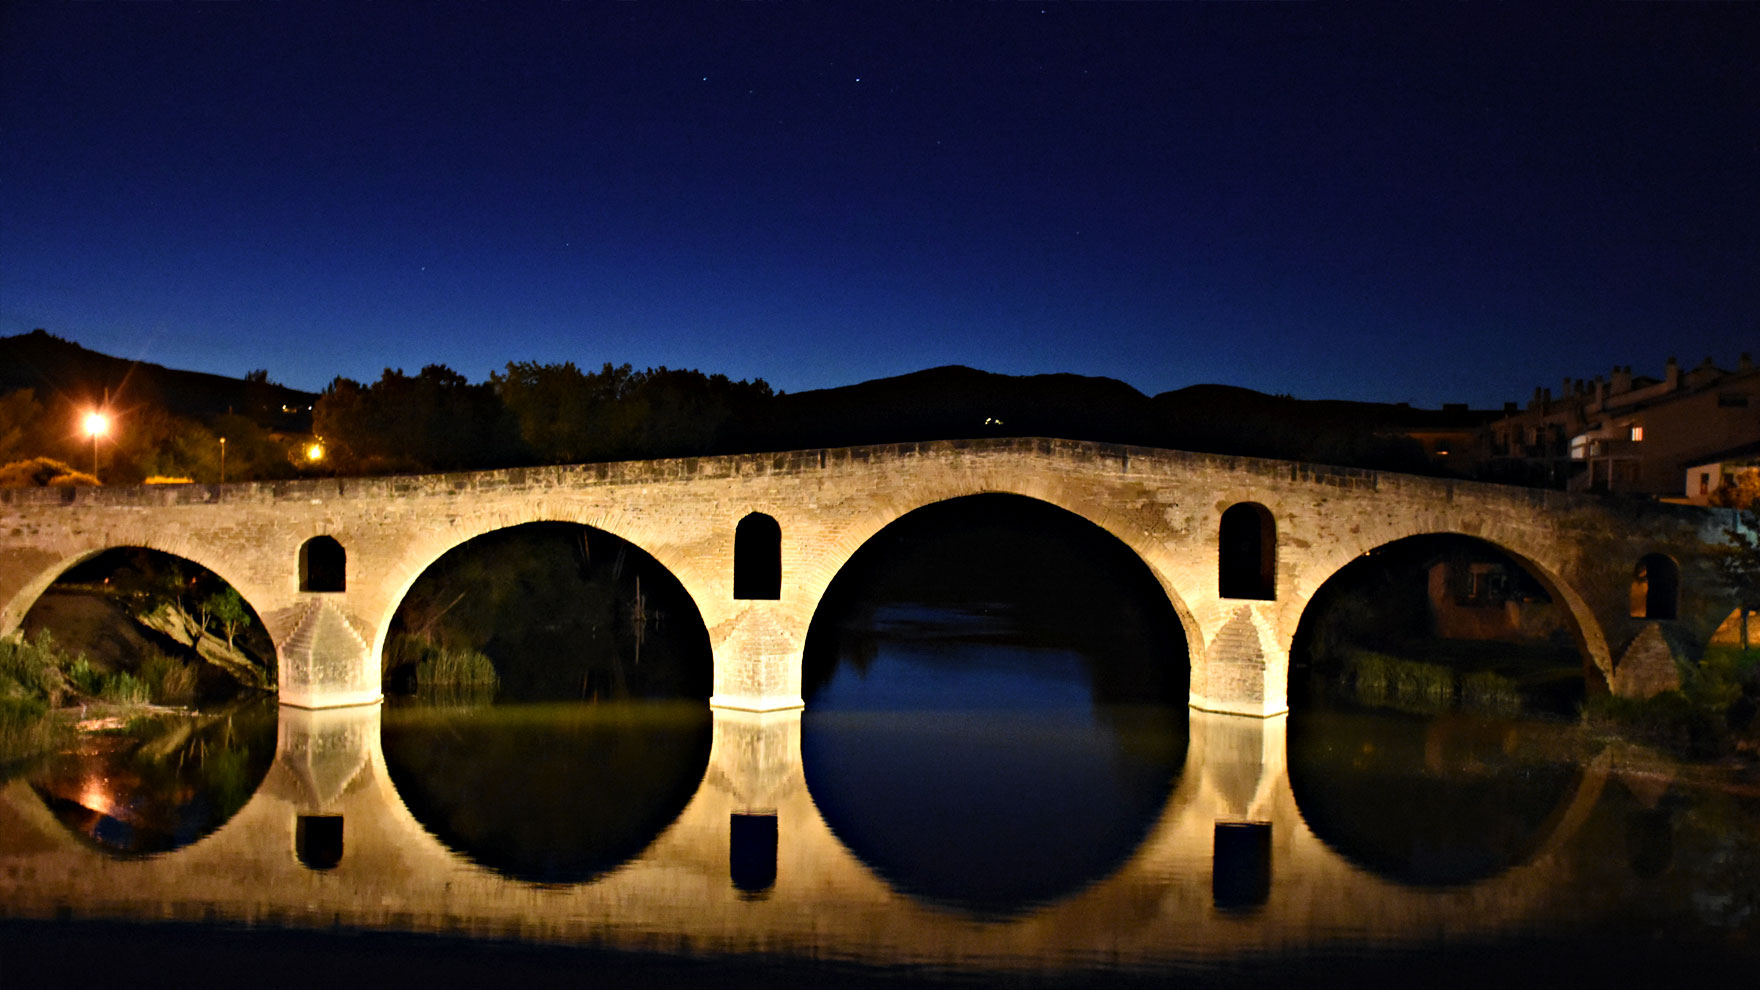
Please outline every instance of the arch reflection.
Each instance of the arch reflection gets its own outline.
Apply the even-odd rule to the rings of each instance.
[[[1414,886],[1455,886],[1483,881],[1530,860],[1550,837],[1583,780],[1582,768],[1572,760],[1547,758],[1535,741],[1551,732],[1547,725],[1465,715],[1427,719],[1389,712],[1310,709],[1291,713],[1288,732],[1288,773],[1297,808],[1312,832],[1332,850],[1384,878]]]
[[[1165,806],[1185,762],[1187,664],[1179,624],[1166,597],[1141,560],[1102,530],[1052,506],[1011,496],[976,496],[923,508],[893,523],[856,554],[831,588],[815,619],[805,653],[807,704],[802,720],[802,767],[816,807],[838,839],[894,888],[908,895],[984,917],[1005,917],[1069,896],[1117,870],[1137,849]]]
[[[244,806],[266,777],[276,750],[276,703],[274,697],[258,697],[208,712],[178,712],[134,717],[109,729],[82,733],[71,746],[43,759],[26,779],[57,820],[96,848],[121,857],[156,854],[183,848],[218,830]]]
[[[711,738],[710,710],[703,702],[674,701],[591,705],[572,703],[501,705],[482,708],[410,706],[388,707],[383,716],[383,750],[391,781],[412,817],[446,846],[476,863],[511,878],[547,885],[589,882],[636,857],[678,817],[698,787],[707,765]]]

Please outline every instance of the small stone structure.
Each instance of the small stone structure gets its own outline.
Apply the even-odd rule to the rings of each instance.
[[[1603,682],[1618,686],[1618,660],[1645,629],[1667,621],[1674,641],[1704,644],[1735,604],[1719,583],[1713,556],[1729,520],[1719,511],[1270,460],[1030,438],[935,442],[438,475],[124,488],[0,490],[0,635],[9,634],[48,585],[72,565],[114,546],[140,546],[175,554],[208,568],[233,585],[262,618],[275,644],[282,704],[319,708],[375,702],[380,696],[380,656],[391,618],[416,578],[448,550],[485,533],[526,523],[559,521],[588,525],[639,545],[670,570],[692,597],[709,632],[714,656],[714,706],[770,712],[801,706],[801,655],[810,621],[827,587],[856,550],[898,517],[931,503],[985,493],[1008,493],[1038,499],[1092,521],[1136,553],[1160,582],[1181,622],[1191,661],[1190,702],[1197,709],[1262,717],[1286,711],[1289,649],[1305,606],[1324,582],[1357,556],[1404,537],[1436,533],[1463,534],[1502,548],[1539,580],[1575,623],[1581,648]],[[1219,595],[1221,516],[1244,502],[1268,523],[1264,579],[1251,599]],[[755,512],[776,523],[781,585],[774,597],[735,597],[736,528]],[[1664,554],[1680,568],[1679,606],[1667,620],[1632,618],[1629,607],[1634,562]],[[345,572],[303,591],[302,548],[316,539]]]

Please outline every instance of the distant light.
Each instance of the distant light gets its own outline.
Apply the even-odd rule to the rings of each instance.
[[[110,427],[110,418],[102,412],[93,411],[84,416],[83,424],[85,432],[94,439],[107,434]]]
[[[306,459],[310,462],[316,462],[323,459],[325,452],[323,444],[314,442],[305,448],[305,453]]]

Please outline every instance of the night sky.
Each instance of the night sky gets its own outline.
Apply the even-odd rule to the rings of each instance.
[[[1760,5],[1595,5],[1580,11],[1423,3],[1369,12],[1345,5],[434,3],[8,3],[0,20],[0,336],[42,328],[106,353],[237,376],[255,367],[296,388],[442,362],[478,381],[511,359],[692,367],[800,391],[955,363],[1012,374],[1066,371],[1119,378],[1148,393],[1213,381],[1306,397],[1492,405],[1622,364],[1658,375],[1667,356],[1731,367],[1742,350],[1760,351]]]

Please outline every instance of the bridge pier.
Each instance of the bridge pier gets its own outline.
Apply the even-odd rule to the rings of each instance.
[[[1273,716],[1288,712],[1289,638],[1280,633],[1276,620],[1278,602],[1221,600],[1216,604],[1213,631],[1206,630],[1204,656],[1193,658],[1189,703],[1192,708],[1205,712],[1260,717]]]
[[[710,704],[713,708],[749,712],[786,711],[803,707],[801,683],[805,624],[773,602],[744,602],[742,608],[710,630],[713,653],[714,683]]]
[[[282,705],[308,709],[326,709],[378,703],[382,698],[380,664],[367,643],[344,613],[325,595],[311,594],[302,603],[284,611],[272,627],[287,628],[285,634],[274,636],[279,657],[279,697]]]

